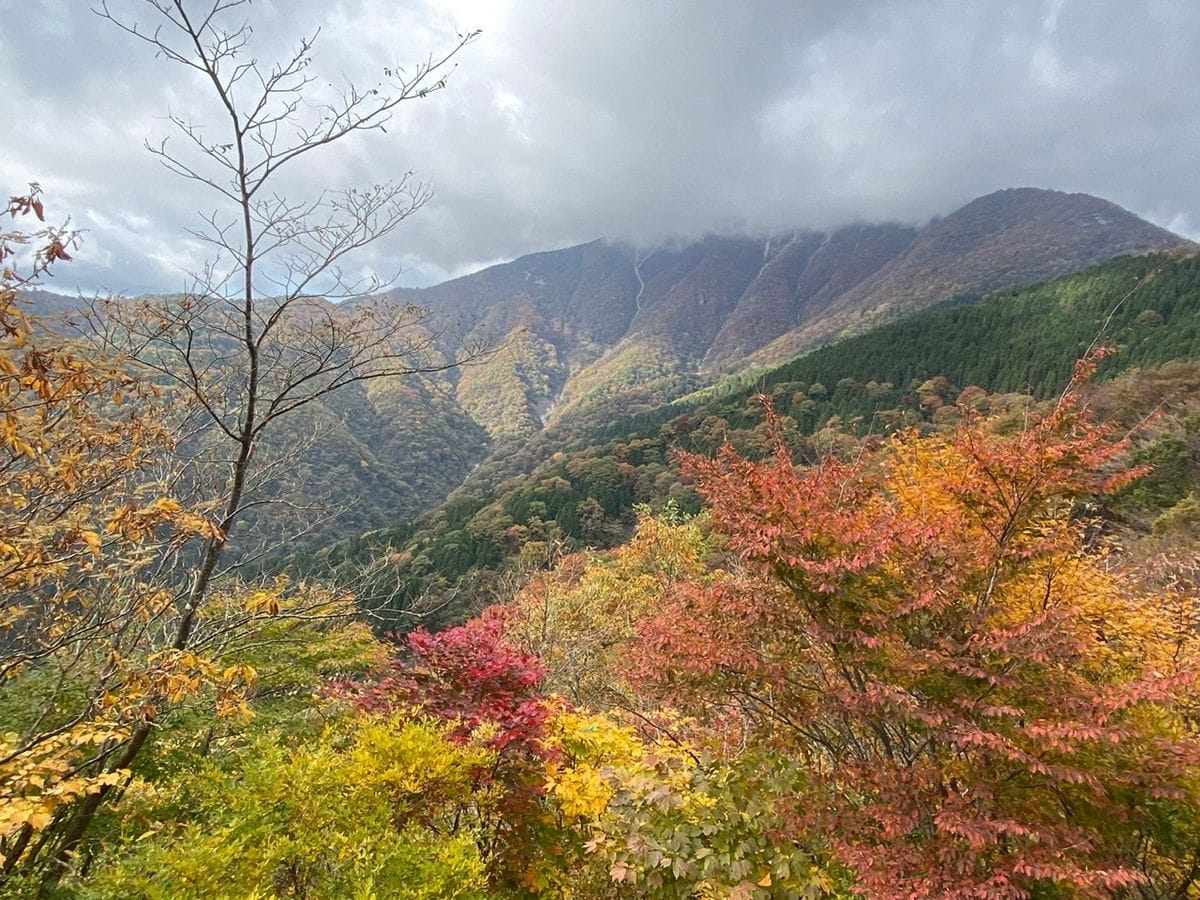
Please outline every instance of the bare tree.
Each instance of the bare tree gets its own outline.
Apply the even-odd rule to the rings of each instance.
[[[440,349],[434,321],[420,308],[370,300],[388,281],[346,278],[342,265],[349,255],[389,234],[431,199],[431,189],[408,172],[395,180],[341,190],[322,189],[306,200],[284,196],[279,177],[309,155],[360,132],[382,131],[402,103],[422,99],[444,88],[456,56],[478,33],[459,34],[446,51],[408,68],[384,69],[391,89],[346,87],[332,96],[316,84],[310,65],[317,34],[301,40],[294,53],[276,64],[264,64],[249,53],[252,26],[240,17],[250,0],[142,0],[152,26],[113,12],[104,1],[95,12],[166,59],[200,75],[210,87],[224,132],[215,139],[198,123],[172,113],[176,141],[147,142],[148,149],[168,171],[211,190],[218,204],[191,233],[214,249],[212,258],[181,297],[132,301],[112,300],[94,305],[88,325],[107,350],[117,350],[181,398],[181,447],[199,447],[178,475],[209,490],[215,528],[193,555],[175,554],[176,617],[164,646],[181,652],[213,638],[196,633],[201,611],[222,578],[243,565],[231,542],[249,510],[269,500],[270,482],[281,466],[278,458],[262,465],[262,449],[282,419],[346,386],[369,380],[443,371],[484,351],[474,345],[449,358]],[[102,790],[81,801],[58,843],[57,857],[65,862],[80,844],[105,794]],[[129,767],[151,735],[147,722],[102,763],[110,771]]]

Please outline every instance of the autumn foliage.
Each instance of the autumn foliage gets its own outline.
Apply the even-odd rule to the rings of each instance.
[[[682,466],[709,504],[702,519],[642,516],[635,538],[613,554],[566,557],[556,571],[535,577],[512,601],[445,633],[414,632],[382,678],[352,690],[358,708],[375,714],[434,715],[457,745],[483,744],[496,753],[486,785],[503,817],[483,827],[490,885],[538,893],[570,886],[581,896],[864,896],[885,898],[1188,895],[1200,870],[1200,835],[1194,825],[1200,802],[1200,743],[1195,732],[1196,612],[1191,582],[1116,563],[1119,552],[1088,517],[1093,505],[1146,472],[1128,464],[1128,442],[1094,420],[1083,397],[1099,354],[1082,362],[1059,400],[1017,418],[985,419],[964,405],[953,428],[925,435],[909,430],[852,455],[799,467],[781,429],[768,459],[748,459],[727,445],[716,458],[684,454]]]
[[[160,697],[204,684],[232,688],[245,672],[227,680],[193,656],[145,651],[137,643],[153,621],[169,610],[170,598],[146,577],[162,541],[180,542],[212,530],[208,521],[154,490],[147,472],[173,445],[156,412],[156,392],[112,360],[75,345],[26,315],[17,292],[70,256],[71,232],[41,224],[34,230],[0,232],[0,460],[4,490],[0,498],[0,678],[1,698],[22,697],[37,711],[26,718],[13,715],[0,732],[0,872],[32,857],[47,827],[64,821],[79,800],[109,790],[127,774],[95,765],[128,739],[132,725],[153,720]],[[45,216],[37,185],[27,195],[10,199],[10,217]]]
[[[802,759],[814,779],[810,792],[785,799],[796,827],[825,835],[871,897],[1022,897],[1054,886],[1090,897],[1148,886],[1196,847],[1170,846],[1171,819],[1186,819],[1195,809],[1200,746],[1184,710],[1195,679],[1194,634],[1180,642],[1157,599],[1109,571],[1104,544],[1085,542],[1075,503],[1113,489],[1135,475],[1118,467],[1124,444],[1091,420],[1077,390],[1093,362],[1082,363],[1072,386],[1049,412],[1013,434],[998,433],[970,415],[955,432],[926,438],[901,433],[876,454],[799,469],[782,443],[768,463],[746,460],[727,447],[715,460],[690,455],[683,460],[745,570],[715,586],[685,588],[642,625],[643,641],[629,660],[644,691],[699,714],[715,708],[735,710],[751,737]]]
[[[766,458],[750,458],[726,445],[715,458],[683,453],[682,471],[708,503],[701,517],[642,509],[634,538],[613,553],[572,555],[464,625],[384,643],[351,617],[355,600],[344,592],[282,577],[227,583],[190,610],[188,581],[164,576],[172,563],[225,534],[207,516],[178,502],[153,475],[173,445],[155,386],[24,316],[16,291],[25,282],[9,267],[0,286],[0,407],[5,491],[0,497],[0,715],[0,887],[108,897],[199,895],[968,898],[1193,896],[1200,884],[1200,741],[1197,731],[1198,567],[1186,534],[1196,502],[1185,498],[1154,529],[1155,552],[1133,559],[1092,515],[1111,496],[1127,496],[1149,467],[1130,465],[1129,442],[1092,416],[1085,387],[1102,353],[1084,360],[1058,401],[989,420],[965,402],[928,433],[902,431],[801,467],[779,419]],[[35,272],[69,256],[66,233],[0,234],[0,247],[35,245]],[[36,192],[11,204],[13,216],[43,215]]]
[[[179,482],[165,475],[177,440],[167,423],[165,392],[115,357],[71,336],[62,323],[34,320],[19,293],[70,256],[70,230],[41,225],[0,233],[0,590],[0,890],[22,882],[46,888],[76,867],[103,800],[128,791],[155,754],[143,752],[154,735],[171,734],[185,722],[212,740],[228,721],[251,719],[249,698],[261,685],[252,657],[275,665],[270,649],[290,642],[294,658],[314,660],[320,653],[348,660],[364,655],[362,626],[346,626],[355,609],[343,592],[289,588],[283,580],[253,589],[231,582],[202,613],[180,601],[189,587],[174,565],[222,534],[203,508],[186,504],[171,494]],[[8,212],[15,219],[46,214],[35,185],[27,196],[11,198]],[[181,638],[180,618],[193,617],[196,626]]]
[[[391,714],[408,709],[432,715],[452,725],[451,737],[465,743],[484,724],[494,732],[489,742],[498,750],[512,749],[536,753],[540,751],[539,742],[552,707],[541,691],[544,674],[538,659],[512,646],[503,636],[503,621],[497,609],[489,615],[436,634],[421,630],[408,634],[405,639],[413,660],[397,657],[390,662],[388,671],[367,685],[344,683],[334,691],[353,698],[358,710],[376,714]]]

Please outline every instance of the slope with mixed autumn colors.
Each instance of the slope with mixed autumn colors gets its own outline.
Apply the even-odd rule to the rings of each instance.
[[[665,403],[734,374],[754,371],[961,294],[979,294],[1061,275],[1114,256],[1158,250],[1186,242],[1108,202],[1084,195],[1021,188],[987,195],[923,229],[897,224],[855,224],[826,232],[797,230],[765,236],[711,237],[649,249],[602,241],[530,255],[425,289],[394,291],[392,300],[427,307],[440,322],[442,351],[448,356],[484,340],[497,351],[456,371],[415,379],[387,379],[317,405],[279,435],[282,444],[307,446],[303,460],[283,480],[297,495],[318,494],[341,512],[310,536],[314,543],[410,518],[442,500],[482,460],[523,456],[532,437],[545,444],[634,415],[651,414]],[[52,294],[33,294],[32,306],[48,314],[64,314],[75,301]]]
[[[812,461],[832,452],[854,453],[863,444],[912,428],[930,432],[950,427],[963,418],[956,400],[1008,414],[1013,428],[1022,428],[1032,402],[1060,395],[1079,360],[1097,345],[1117,350],[1099,362],[1097,403],[1124,434],[1154,408],[1164,415],[1163,429],[1139,431],[1134,460],[1154,465],[1134,495],[1118,496],[1114,515],[1142,531],[1179,503],[1186,519],[1188,495],[1200,485],[1200,258],[1193,249],[1122,257],[1048,282],[993,293],[975,303],[943,304],[794,359],[779,367],[732,378],[654,410],[620,418],[597,428],[550,427],[522,445],[499,446],[442,505],[412,521],[349,538],[299,563],[312,571],[372,571],[379,580],[377,594],[403,604],[438,596],[447,602],[441,614],[453,619],[502,583],[509,566],[538,564],[557,548],[606,547],[620,542],[633,526],[635,503],[697,512],[699,500],[690,482],[681,478],[675,455],[679,449],[711,456],[727,441],[745,454],[770,454],[773,434],[785,434],[798,455]],[[777,418],[768,426],[759,394],[769,396]]]

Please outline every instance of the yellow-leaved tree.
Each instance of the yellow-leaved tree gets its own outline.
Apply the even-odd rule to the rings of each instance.
[[[316,101],[312,62],[315,34],[275,62],[250,52],[249,0],[136,3],[150,24],[98,3],[98,15],[186,72],[199,74],[222,124],[224,139],[200,141],[198,124],[169,114],[186,148],[156,140],[148,148],[170,171],[213,191],[220,209],[205,217],[198,236],[214,248],[215,259],[194,274],[182,296],[96,301],[80,313],[93,353],[67,349],[52,332],[32,331],[15,312],[9,319],[11,455],[39,478],[38,498],[73,490],[78,498],[49,506],[43,533],[20,524],[22,496],[13,502],[14,531],[34,548],[34,568],[12,607],[5,653],[14,657],[9,676],[44,679],[42,692],[6,690],[6,699],[37,695],[41,704],[25,704],[0,760],[24,806],[8,805],[0,846],[8,873],[52,860],[50,878],[75,867],[103,800],[159,729],[163,707],[212,693],[223,711],[246,712],[238,697],[256,676],[231,647],[259,648],[244,636],[286,610],[296,622],[346,621],[346,596],[270,588],[267,599],[242,591],[241,579],[266,552],[246,527],[253,510],[278,501],[278,477],[296,457],[278,449],[279,424],[348,384],[450,369],[482,348],[449,359],[438,349],[436,327],[418,307],[364,299],[387,285],[377,279],[347,277],[343,268],[351,254],[390,233],[428,201],[431,189],[408,175],[363,187],[323,188],[307,200],[281,196],[279,178],[299,159],[361,132],[382,131],[400,106],[442,90],[456,55],[476,34],[459,34],[444,51],[414,65],[385,68],[389,88],[355,89]],[[73,785],[68,799],[58,800],[35,785],[46,776],[22,767],[55,739],[65,746],[53,753],[56,781]],[[34,269],[65,259],[70,235],[49,230]],[[159,484],[154,464],[180,435],[179,451]],[[43,215],[37,193],[13,202],[12,213]],[[109,721],[89,745],[66,734]],[[161,389],[172,425],[150,412]],[[47,429],[45,454],[38,454],[38,429]],[[22,281],[12,271],[5,282],[13,293]],[[9,246],[29,245],[26,236],[11,235]]]
[[[200,722],[210,739],[220,718],[248,719],[247,695],[258,686],[260,666],[273,686],[295,690],[319,672],[363,664],[378,647],[367,628],[350,622],[357,609],[347,594],[277,581],[252,586],[230,581],[198,617],[189,643],[177,641],[182,606],[177,563],[221,535],[211,517],[172,498],[161,475],[174,443],[162,409],[167,400],[154,385],[136,377],[121,359],[72,342],[53,326],[28,315],[20,292],[69,255],[75,240],[69,230],[41,225],[31,231],[0,232],[0,472],[0,723],[0,882],[53,880],[67,870],[103,798],[135,777],[133,765],[151,733],[167,730],[176,712],[188,706],[194,730]],[[46,215],[37,185],[8,203],[11,218]]]
[[[6,727],[0,737],[0,864],[6,874],[41,851],[53,829],[79,801],[121,781],[121,769],[95,765],[126,741],[132,720],[153,716],[153,696],[214,676],[199,670],[198,660],[169,654],[150,656],[138,652],[164,612],[164,598],[151,575],[155,562],[193,536],[212,533],[210,522],[155,491],[149,469],[171,446],[171,437],[161,425],[155,392],[129,374],[119,362],[75,347],[51,329],[32,322],[20,302],[19,291],[60,261],[69,259],[75,235],[43,224],[31,232],[9,230],[0,235],[0,413],[3,419],[0,506],[0,581],[5,596],[0,613],[0,703]],[[37,185],[9,202],[9,217],[45,215]]]

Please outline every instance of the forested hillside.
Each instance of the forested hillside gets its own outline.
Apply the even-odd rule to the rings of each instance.
[[[927,228],[907,250],[873,276],[839,298],[820,320],[798,323],[801,327],[775,341],[760,354],[757,361],[776,362],[845,334],[858,333],[938,301],[962,294],[979,295],[1007,287],[1031,283],[1087,267],[1125,253],[1168,249],[1179,244],[1169,233],[1136,219],[1115,204],[1087,195],[1021,188],[1000,191],[978,198]]]
[[[347,565],[356,571],[375,561],[379,594],[401,607],[432,595],[453,600],[438,613],[452,619],[489,596],[496,575],[524,558],[528,565],[570,547],[609,546],[627,536],[634,522],[634,504],[660,505],[672,501],[688,512],[700,508],[694,491],[679,475],[673,453],[680,449],[712,454],[726,439],[750,454],[766,452],[763,410],[755,395],[767,394],[800,453],[810,458],[909,426],[937,427],[957,420],[955,404],[963,392],[1016,396],[994,402],[997,408],[1052,396],[1065,386],[1075,360],[1099,345],[1117,350],[1100,363],[1100,380],[1135,369],[1149,370],[1174,360],[1200,360],[1200,257],[1176,254],[1128,257],[1038,286],[993,294],[978,302],[959,301],[814,352],[776,369],[723,383],[655,410],[588,431],[550,430],[512,455],[493,457],[439,508],[415,521],[343,541],[303,561],[306,571]]]
[[[1030,189],[1000,191],[978,199],[923,229],[895,224],[860,224],[826,232],[799,230],[752,238],[710,237],[681,245],[641,248],[599,242],[525,257],[424,290],[394,292],[393,299],[435,309],[448,324],[443,350],[453,354],[461,341],[483,336],[505,350],[462,375],[458,400],[496,438],[526,438],[547,423],[591,424],[632,408],[652,409],[726,373],[762,368],[843,336],[861,332],[960,294],[978,295],[1075,271],[1121,254],[1169,249],[1187,242],[1105,201],[1085,195]]]
[[[602,241],[528,256],[429,288],[355,300],[340,308],[311,301],[337,319],[379,305],[408,316],[411,303],[424,308],[418,339],[435,341],[423,356],[434,369],[452,359],[470,358],[470,364],[409,378],[383,378],[352,388],[332,403],[318,401],[287,423],[261,451],[294,455],[248,515],[267,558],[279,556],[286,538],[291,550],[317,548],[341,537],[408,520],[439,504],[481,463],[483,473],[559,440],[554,430],[589,431],[637,413],[654,418],[665,404],[737,374],[942,301],[1068,272],[1121,253],[1179,246],[1182,240],[1101,199],[1024,188],[985,196],[923,230],[895,224],[849,226],[826,233],[800,230],[756,238],[716,237],[649,249]],[[63,320],[104,333],[103,315],[80,316],[79,300],[38,290],[27,297],[44,321]],[[204,355],[203,371],[236,375],[222,334]],[[158,301],[133,297],[109,307],[110,312]]]
[[[318,397],[280,423],[279,429],[260,443],[258,453],[273,476],[255,490],[255,505],[246,513],[255,541],[271,557],[303,547],[320,547],[349,532],[367,531],[382,523],[413,517],[442,501],[486,455],[491,439],[457,397],[455,374],[439,349],[422,348],[419,364],[430,371],[407,376],[387,376],[346,386],[335,398]],[[183,302],[183,296],[89,299],[38,291],[23,291],[22,300],[43,330],[102,346],[111,318],[142,314],[159,306]],[[210,324],[195,327],[195,369],[235,384],[242,375],[236,354],[230,352],[229,337]],[[214,453],[212,430],[190,432],[177,448],[182,458]],[[352,317],[355,311],[313,298],[312,302],[336,320]],[[153,377],[163,389],[178,390],[179,380],[160,370]],[[427,340],[427,330],[413,327],[416,342]]]
[[[662,410],[589,432],[548,429],[510,456],[498,455],[452,500],[410,525],[340,543],[304,561],[304,572],[254,578],[237,556],[202,605],[183,604],[204,548],[229,539],[207,503],[180,502],[179,460],[197,460],[172,429],[179,395],[115,358],[30,321],[13,288],[0,283],[0,379],[9,490],[0,499],[0,549],[7,597],[0,643],[0,827],[0,895],[72,898],[247,896],[911,897],[1188,896],[1200,870],[1200,748],[1191,714],[1198,668],[1195,547],[1200,508],[1200,308],[1200,256],[1133,256],[1041,285],[947,306],[821,350],[754,378],[727,381]],[[375,410],[424,404],[380,378],[361,386]],[[330,408],[310,403],[281,438],[319,431]],[[364,395],[348,385],[339,412],[351,414]],[[398,383],[426,391],[430,383],[417,372]]]
[[[351,894],[365,886],[401,896],[777,897],[1107,896],[1188,894],[1197,868],[1200,750],[1189,718],[1196,652],[1195,569],[1148,546],[1114,557],[1071,511],[1138,484],[1117,430],[1095,424],[1078,393],[1090,371],[1086,362],[1059,402],[979,419],[964,414],[957,425],[925,436],[913,429],[854,456],[797,468],[786,429],[776,428],[761,462],[727,448],[716,458],[688,454],[682,464],[709,508],[701,518],[642,514],[634,538],[615,553],[571,555],[459,628],[411,633],[403,647],[388,647],[337,621],[289,630],[285,658],[271,652],[271,635],[232,652],[262,686],[244,707],[251,720],[203,718],[204,691],[163,718],[158,770],[134,774],[118,812],[98,830],[89,868],[58,885],[67,896],[108,897],[275,893]],[[1158,546],[1186,550],[1195,533]]]

